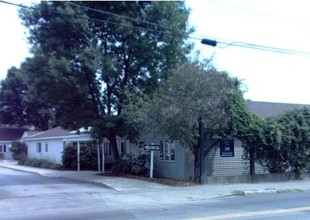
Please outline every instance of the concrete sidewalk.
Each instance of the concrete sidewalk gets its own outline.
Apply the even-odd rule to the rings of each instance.
[[[234,184],[221,184],[203,185],[180,187],[167,186],[165,185],[140,180],[123,178],[119,177],[101,176],[95,175],[99,172],[91,171],[63,171],[46,169],[36,168],[18,165],[16,161],[0,160],[0,166],[6,168],[37,174],[44,176],[59,178],[63,178],[83,182],[98,184],[109,187],[120,192],[133,192],[138,193],[157,192],[162,195],[164,193],[171,198],[175,198],[179,200],[182,198],[188,200],[197,200],[234,195],[244,195],[266,193],[279,193],[296,191],[294,192],[310,191],[310,179],[281,182],[252,183]]]

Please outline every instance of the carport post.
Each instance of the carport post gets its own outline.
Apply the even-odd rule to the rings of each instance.
[[[101,166],[102,164],[102,173],[105,173],[105,158],[104,151],[104,147],[103,143],[101,143],[102,155],[102,159],[101,162],[102,160]]]
[[[98,140],[97,143],[97,151],[98,165],[98,172],[100,172],[101,165],[100,162],[100,144]]]
[[[80,171],[80,143],[78,140],[77,145],[77,171]]]

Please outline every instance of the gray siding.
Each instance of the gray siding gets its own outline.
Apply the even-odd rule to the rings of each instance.
[[[220,152],[220,147],[215,147],[205,158],[204,175],[207,179],[207,177],[223,177],[249,175],[250,173],[249,165],[249,161],[243,159],[243,155],[244,151],[241,141],[237,140],[234,140],[234,157],[221,157]],[[180,145],[177,141],[175,144],[175,160],[170,161],[162,160],[160,158],[160,152],[155,150],[154,155],[154,177],[160,177],[178,179],[182,179],[186,180],[193,179],[194,175],[194,157],[192,153],[189,148],[184,147]],[[158,144],[159,146],[160,141],[167,140],[167,138],[158,138],[149,134],[141,137],[139,141],[144,141],[144,144]],[[130,153],[139,154],[140,150],[137,144],[130,143]],[[266,173],[264,169],[256,163],[256,169],[255,174],[262,174]],[[150,154],[146,150],[144,153]]]
[[[220,153],[220,149],[219,146],[212,149],[210,153],[206,156],[205,161],[205,166],[204,168],[205,172],[205,176],[231,176],[246,175],[250,174],[250,165],[249,160],[244,160],[243,158],[244,150],[242,146],[242,142],[238,140],[234,139],[234,157],[221,157]],[[262,166],[255,164],[255,173],[257,174],[261,174],[266,173]]]
[[[220,153],[220,149],[218,146],[212,149],[206,157],[205,160],[205,166],[204,168],[206,177],[207,176],[224,176],[241,175],[248,174],[247,164],[246,163],[242,158],[243,153],[243,149],[240,141],[234,140],[234,157],[221,157]]]
[[[192,179],[193,177],[193,166],[191,154],[190,150],[187,148],[182,147],[179,143],[176,143],[176,156],[174,161],[170,161],[160,160],[160,156],[158,152],[155,153],[155,174],[159,177],[171,178],[178,179]]]
[[[160,158],[160,151],[154,151],[154,177],[160,177],[178,179],[193,179],[193,165],[192,154],[189,149],[182,146],[177,142],[175,142],[175,160],[170,161],[162,160]],[[160,141],[169,140],[166,138],[157,137],[150,134],[146,134],[142,135],[139,141],[144,141],[145,144],[154,144],[159,145]],[[132,152],[138,153],[139,151],[138,145],[131,145]],[[148,151],[144,153],[149,153]]]

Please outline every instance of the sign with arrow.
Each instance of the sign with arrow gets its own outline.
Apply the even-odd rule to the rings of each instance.
[[[153,144],[148,144],[144,145],[144,149],[148,151],[150,151],[150,178],[153,178],[154,161],[154,151],[159,151],[160,149],[160,145],[156,145],[152,143]]]
[[[146,150],[153,151],[159,151],[160,149],[160,145],[148,144],[149,145],[144,145],[144,149]]]

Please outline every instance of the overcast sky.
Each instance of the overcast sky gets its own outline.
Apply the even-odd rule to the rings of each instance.
[[[191,8],[190,24],[194,26],[196,31],[191,37],[196,38],[208,38],[227,43],[212,47],[200,44],[200,40],[193,40],[196,44],[196,49],[201,52],[202,57],[207,58],[213,57],[213,63],[218,69],[227,71],[231,75],[242,79],[248,90],[245,94],[246,98],[251,100],[310,104],[310,55],[310,29],[310,15],[309,11],[310,1],[304,0],[186,0],[187,6]],[[17,14],[16,7],[0,3],[0,25],[1,29],[0,40],[0,79],[4,79],[7,71],[11,66],[18,66],[28,55],[28,47],[25,34],[26,29],[22,26]],[[235,42],[239,42],[305,52],[303,56],[237,47]],[[16,3],[25,3],[25,1],[7,0]]]

